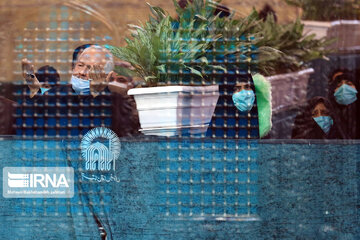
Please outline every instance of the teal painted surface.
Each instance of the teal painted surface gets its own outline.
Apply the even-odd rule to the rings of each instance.
[[[186,139],[178,140],[139,139],[127,140],[122,139],[121,152],[114,175],[119,178],[120,182],[88,182],[81,178],[84,168],[80,153],[78,140],[37,141],[14,139],[3,139],[0,143],[1,154],[0,158],[1,168],[12,166],[74,166],[76,178],[75,197],[70,199],[0,199],[0,238],[8,239],[101,239],[99,224],[104,228],[108,239],[359,239],[359,190],[360,142],[309,142],[251,141]]]

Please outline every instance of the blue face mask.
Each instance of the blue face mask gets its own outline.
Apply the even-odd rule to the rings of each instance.
[[[73,75],[72,74],[71,82],[73,90],[78,94],[90,94],[90,81],[88,80],[84,80]]]
[[[317,117],[313,118],[315,121],[326,134],[328,134],[333,124],[333,119],[329,116],[319,116],[321,117]]]
[[[255,95],[253,91],[251,90],[241,90],[241,91],[234,94],[233,95],[232,97],[234,104],[239,111],[243,112],[247,112],[251,110],[253,106],[255,99]]]
[[[44,88],[40,87],[41,93],[42,95],[46,92],[50,90],[50,88]]]
[[[338,103],[342,105],[348,105],[356,101],[357,99],[357,95],[358,91],[352,87],[347,84],[343,84],[342,86],[338,88],[334,94],[337,103]]]

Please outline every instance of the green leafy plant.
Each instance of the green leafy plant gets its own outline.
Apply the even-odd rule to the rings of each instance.
[[[210,0],[193,0],[192,2],[188,2],[187,8],[181,8],[177,2],[173,0],[176,11],[178,16],[188,20],[195,19],[199,23],[201,22],[206,24],[210,33],[221,34],[224,39],[233,38],[238,38],[243,36],[249,33],[257,25],[259,21],[257,10],[253,10],[251,14],[244,18],[236,19],[233,11],[228,17],[219,17],[221,13],[222,8],[220,4],[222,2],[220,1],[215,2]],[[215,14],[217,9],[218,8],[219,13]]]
[[[184,18],[180,18],[178,22],[180,27],[175,26],[176,21],[169,16],[165,11],[160,8],[150,6],[153,16],[142,26],[129,25],[133,30],[132,39],[126,38],[126,47],[119,47],[109,46],[110,49],[114,56],[130,63],[135,68],[134,72],[139,76],[144,79],[148,86],[155,86],[161,83],[168,82],[168,78],[174,79],[178,77],[176,73],[183,71],[188,72],[200,78],[203,77],[202,72],[205,67],[223,69],[222,67],[209,64],[204,54],[213,42],[221,36],[208,33],[207,24],[197,22],[196,19],[188,20]]]
[[[214,11],[215,7],[212,1],[194,0],[184,9],[175,4],[178,15],[188,17],[204,23],[208,26],[210,32],[217,35],[221,35],[220,41],[214,41],[212,45],[212,49],[224,49],[226,56],[234,55],[237,65],[244,63],[251,67],[252,71],[257,71],[264,75],[271,75],[295,71],[305,68],[307,63],[318,58],[326,58],[325,55],[330,52],[324,48],[332,42],[325,39],[315,39],[315,35],[304,35],[304,25],[298,20],[292,23],[286,24],[282,24],[276,23],[271,15],[264,21],[259,18],[259,14],[254,8],[248,16],[241,18],[235,18],[233,12],[228,18],[214,18]]]
[[[259,61],[252,61],[255,55],[270,52],[274,55],[274,49],[262,47],[256,47],[257,38],[254,29],[259,22],[258,14],[255,9],[248,17],[236,19],[234,13],[230,13],[228,17],[220,17],[222,8],[219,1],[215,2],[208,0],[197,0],[189,1],[186,7],[182,8],[175,0],[173,0],[179,21],[187,22],[195,19],[194,27],[201,25],[206,26],[208,35],[220,36],[217,40],[211,41],[211,46],[207,49],[209,53],[205,55],[208,60],[213,66],[215,65],[227,70],[240,68],[247,71],[248,67],[253,65],[257,65]],[[152,20],[155,24],[158,22],[162,14],[156,14],[156,18]],[[152,12],[158,12],[159,8]],[[180,22],[179,26],[184,27]],[[248,36],[250,32],[252,36]]]
[[[271,15],[265,20],[260,19],[257,11],[254,9],[247,17],[239,19],[231,19],[224,21],[215,21],[213,25],[217,24],[215,28],[215,34],[221,34],[226,39],[225,43],[226,49],[233,49],[228,54],[235,54],[239,62],[247,62],[253,71],[257,71],[264,75],[272,75],[289,72],[297,71],[306,67],[306,64],[312,60],[325,57],[330,51],[325,48],[333,41],[325,39],[315,39],[315,34],[309,35],[304,34],[304,26],[298,18],[294,23],[282,24],[277,23]],[[234,47],[228,46],[233,42],[228,39],[236,39],[236,43]]]
[[[175,20],[165,11],[159,7],[149,6],[152,14],[147,22],[140,26],[129,25],[132,31],[132,38],[127,38],[125,47],[108,46],[114,55],[122,60],[129,62],[134,68],[133,72],[142,78],[148,86],[154,86],[166,83],[177,83],[181,80],[179,76],[184,72],[192,74],[194,78],[202,79],[207,78],[206,74],[216,69],[226,72],[232,68],[237,69],[243,65],[245,70],[250,66],[253,71],[257,71],[265,75],[270,75],[298,70],[305,67],[306,62],[323,57],[326,53],[324,48],[328,42],[324,39],[316,40],[315,35],[303,36],[303,26],[299,20],[293,23],[284,25],[276,23],[271,16],[264,21],[259,18],[259,13],[254,9],[247,17],[235,19],[233,14],[225,18],[219,18],[220,14],[215,14],[215,8],[212,2],[207,0],[194,0],[188,3],[187,8],[181,8],[175,0],[173,0],[178,16]]]
[[[303,9],[303,14],[302,18],[305,20],[328,21],[336,20],[341,19],[349,19],[351,20],[360,18],[360,1],[356,0],[285,0],[288,4],[293,5],[299,7]]]
[[[261,36],[256,44],[259,46],[265,46],[276,51],[270,51],[261,53],[259,64],[259,70],[262,74],[269,75],[297,71],[305,67],[307,63],[312,60],[326,57],[324,56],[330,52],[324,48],[333,41],[324,38],[322,39],[315,39],[315,34],[308,35],[304,35],[304,26],[298,18],[294,23],[286,24],[279,24],[275,22],[273,17],[269,16],[267,20],[258,24],[254,32],[259,32]]]

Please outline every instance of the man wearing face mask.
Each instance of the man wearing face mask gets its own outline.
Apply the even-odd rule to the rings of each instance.
[[[114,67],[114,63],[112,55],[108,50],[100,46],[92,45],[81,52],[74,66],[72,75],[71,80],[72,89],[79,95],[88,95],[90,94],[94,97],[98,96],[106,87]]]
[[[359,117],[360,111],[359,110],[360,104],[358,99],[359,97],[359,85],[356,79],[355,74],[349,71],[345,70],[337,70],[332,76],[329,82],[329,99],[334,107],[336,113],[339,117],[340,123],[345,132],[350,139],[360,139],[360,115]]]
[[[130,76],[122,76],[114,72],[114,64],[118,67],[125,69],[129,67],[130,65],[120,61],[115,63],[110,52],[106,49],[102,47],[92,45],[92,46],[85,45],[80,48],[78,52],[79,57],[73,56],[73,60],[77,61],[73,65],[73,74],[71,79],[72,89],[79,95],[90,96],[107,100],[105,102],[111,103],[111,113],[112,117],[111,122],[111,129],[120,137],[137,135],[140,127],[138,116],[134,99],[130,96],[127,95],[127,90],[133,87]],[[103,64],[98,64],[101,60]],[[102,92],[102,96],[99,94]]]
[[[107,76],[110,76],[112,69],[113,71],[114,63],[113,58],[110,52],[106,49],[100,46],[88,44],[84,44],[76,48],[73,54],[72,69],[72,74],[70,82],[72,87],[71,89],[78,95],[91,95],[95,97],[100,94],[98,93],[106,88]],[[30,90],[30,98],[32,98],[36,95],[42,95],[48,91],[53,92],[60,89],[57,87],[43,87],[38,78],[38,75],[34,74],[34,66],[27,59],[23,59],[22,62],[23,75],[27,83]],[[62,91],[64,91],[64,86],[62,86]]]
[[[62,83],[55,86],[46,87],[41,85],[37,75],[33,74],[33,66],[25,58],[22,62],[22,65],[26,81],[30,90],[30,98],[35,100],[32,109],[37,112],[41,110],[41,116],[35,116],[34,123],[27,126],[26,135],[32,136],[31,132],[34,132],[33,136],[38,136],[37,132],[40,118],[44,118],[47,122],[44,131],[43,136],[55,137],[78,136],[82,136],[90,129],[96,127],[111,127],[111,99],[110,94],[104,92],[107,73],[110,73],[113,67],[113,62],[112,55],[105,49],[99,46],[89,45],[85,45],[76,49],[73,56],[74,59],[71,79],[69,84]],[[22,112],[27,111],[29,108],[21,108]],[[44,104],[34,104],[40,101]],[[97,97],[102,92],[101,96]]]
[[[87,44],[77,47],[73,54],[72,73],[70,81],[70,85],[61,85],[47,90],[46,95],[57,96],[57,108],[52,107],[47,109],[47,115],[64,116],[63,118],[57,119],[64,128],[57,130],[55,134],[76,136],[83,135],[90,129],[98,126],[109,127],[119,136],[131,136],[138,133],[138,125],[137,111],[135,114],[136,107],[132,105],[132,99],[127,99],[124,95],[125,91],[119,91],[119,86],[111,83],[111,87],[107,88],[108,84],[113,81],[116,74],[112,71],[114,67],[114,61],[112,55],[105,47]],[[71,126],[70,134],[65,128]],[[32,88],[38,85],[32,84]]]

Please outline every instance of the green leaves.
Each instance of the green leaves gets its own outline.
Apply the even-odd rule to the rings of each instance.
[[[130,25],[134,32],[132,39],[126,39],[127,47],[109,47],[114,56],[130,63],[135,69],[136,74],[145,80],[148,85],[155,85],[159,82],[164,82],[173,76],[168,74],[173,71],[188,70],[196,76],[202,78],[201,71],[203,67],[208,66],[208,62],[203,53],[210,47],[211,43],[204,39],[208,38],[216,40],[220,36],[214,36],[207,31],[207,25],[204,23],[199,23],[194,20],[188,21],[180,17],[178,24],[183,27],[176,29],[176,22],[169,16],[165,16],[165,12],[159,8],[150,7],[155,17],[143,26]]]
[[[134,72],[131,70],[125,67],[119,66],[115,66],[114,71],[118,74],[123,76],[130,77],[134,76]]]
[[[202,77],[202,76],[201,72],[191,67],[187,67],[187,69],[189,69],[191,73],[192,73],[200,77]]]
[[[325,39],[315,39],[315,35],[304,35],[303,31],[304,26],[298,18],[294,23],[280,25],[276,23],[272,17],[268,17],[266,21],[258,24],[255,30],[258,35],[254,44],[259,47],[259,72],[265,75],[273,75],[275,74],[296,71],[305,66],[305,64],[314,59],[322,58],[328,53],[324,48],[330,43]]]
[[[148,4],[152,15],[147,22],[142,25],[129,25],[132,31],[132,38],[125,39],[127,45],[123,47],[108,47],[114,56],[130,63],[134,68],[133,72],[144,80],[147,85],[151,86],[170,81],[174,83],[179,80],[179,73],[183,72],[192,74],[194,78],[203,78],[203,73],[213,70],[220,70],[226,72],[228,67],[233,68],[244,66],[255,65],[259,72],[265,75],[275,74],[281,72],[298,70],[307,62],[315,58],[324,57],[325,52],[324,47],[328,42],[323,39],[317,40],[312,36],[303,36],[303,26],[299,20],[291,24],[281,25],[275,22],[273,17],[269,16],[266,21],[262,21],[255,9],[246,17],[233,20],[233,15],[227,18],[219,18],[219,14],[214,16],[215,9],[209,0],[195,0],[183,9],[173,0],[178,15],[178,19],[173,19],[168,13],[159,7],[154,7]],[[213,61],[220,56],[227,61]]]

